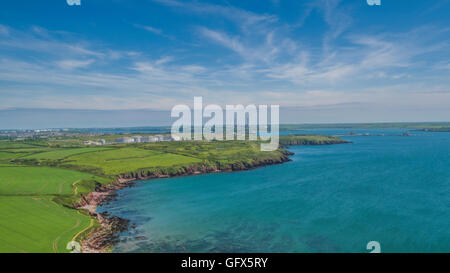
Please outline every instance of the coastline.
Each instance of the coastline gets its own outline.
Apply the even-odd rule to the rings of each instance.
[[[292,160],[288,157],[295,154],[287,150],[284,150],[279,160],[266,160],[250,165],[246,163],[238,162],[233,164],[231,168],[224,169],[220,169],[216,166],[212,168],[205,165],[192,166],[184,169],[185,172],[169,175],[154,173],[150,175],[143,175],[137,172],[134,176],[126,175],[120,175],[116,177],[116,181],[106,186],[102,186],[96,187],[95,191],[89,193],[81,196],[81,200],[74,208],[87,210],[90,216],[96,218],[100,226],[88,232],[85,237],[81,240],[82,250],[83,253],[107,253],[112,251],[112,248],[117,241],[117,233],[129,229],[129,220],[120,218],[106,213],[97,213],[96,208],[104,202],[111,200],[115,197],[116,191],[124,188],[133,186],[135,181],[177,177],[216,173],[224,173],[229,172],[246,171],[262,167],[281,164],[291,161]]]
[[[281,155],[279,158],[267,159],[250,164],[242,161],[237,161],[229,167],[221,169],[217,164],[213,166],[203,164],[192,166],[184,167],[181,171],[171,175],[151,172],[143,173],[139,171],[129,174],[124,174],[116,176],[116,181],[106,186],[102,185],[96,188],[95,191],[81,197],[81,202],[74,207],[77,209],[84,209],[88,211],[91,217],[95,217],[100,225],[100,226],[89,231],[81,241],[82,249],[82,253],[106,253],[111,252],[114,245],[118,239],[117,233],[129,229],[129,220],[120,218],[106,213],[101,214],[96,212],[96,208],[104,202],[111,200],[115,197],[116,191],[124,188],[133,186],[134,181],[197,175],[213,173],[218,173],[242,171],[246,171],[262,167],[281,164],[291,161],[290,156],[295,154],[287,149],[291,146],[314,145],[324,145],[347,144],[351,141],[339,140],[326,141],[317,143],[313,142],[296,141],[280,143]]]

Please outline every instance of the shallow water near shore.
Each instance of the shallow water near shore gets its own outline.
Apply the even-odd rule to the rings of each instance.
[[[115,247],[115,252],[368,252],[366,246],[369,241],[379,241],[382,252],[450,252],[450,133],[411,132],[409,137],[400,136],[404,130],[353,130],[357,133],[370,133],[372,136],[348,136],[342,137],[354,143],[328,146],[298,146],[288,148],[295,154],[288,163],[241,172],[212,174],[137,182],[135,187],[119,190],[117,199],[101,206],[97,209],[129,220],[137,226],[119,235],[121,240]],[[315,133],[335,135],[348,133],[350,130],[314,130],[294,133]]]

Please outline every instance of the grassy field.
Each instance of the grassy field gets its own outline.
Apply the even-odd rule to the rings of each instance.
[[[23,157],[29,154],[29,153],[16,152],[12,152],[0,151],[0,160],[15,159]]]
[[[100,150],[96,152],[87,153],[71,156],[64,160],[64,164],[93,167],[101,169],[105,175],[118,175],[126,172],[135,171],[142,168],[159,167],[166,167],[174,165],[197,163],[202,161],[198,159],[177,154],[167,153],[154,150],[141,149],[132,147],[125,147],[106,151]]]
[[[240,158],[246,157],[260,153],[260,144],[256,142],[236,141],[220,141],[215,142],[191,142],[188,146],[182,142],[178,142],[147,144],[143,145],[142,148],[183,155],[202,159],[213,160]]]
[[[73,194],[74,190],[73,183],[85,179],[96,179],[92,174],[84,173],[68,170],[44,167],[20,167],[1,167],[0,172],[0,195],[44,195],[67,194]]]
[[[260,142],[237,141],[203,142],[203,141],[118,144],[101,147],[90,147],[82,145],[84,138],[80,138],[16,141],[0,140],[0,252],[67,252],[66,247],[67,243],[84,235],[83,232],[98,225],[97,221],[72,207],[79,200],[81,195],[94,191],[97,185],[112,183],[120,174],[129,177],[147,172],[171,175],[179,175],[194,166],[205,168],[213,167],[220,170],[244,169],[270,162],[279,162],[285,155],[285,151],[281,149],[271,152],[260,152]],[[319,136],[291,136],[279,138],[282,143],[303,145],[328,144],[335,142],[336,138]],[[107,135],[108,141],[124,135]]]
[[[57,197],[67,197],[71,199],[77,196],[76,191],[85,193],[93,189],[83,189],[85,183],[94,179],[103,180],[91,174],[55,168],[20,166],[9,163],[0,163],[0,252],[68,252],[66,246],[76,234],[95,223],[94,219],[73,209],[61,205],[53,201]]]
[[[35,145],[29,144],[22,141],[23,142],[17,142],[5,140],[1,140],[0,143],[0,150],[5,149],[10,149],[27,148],[34,148],[37,146]]]
[[[89,148],[78,148],[56,149],[50,149],[43,151],[39,151],[30,155],[25,156],[22,158],[27,159],[39,159],[56,160],[60,160],[73,155],[87,153],[92,152],[96,152],[105,150],[109,150],[111,148],[95,147],[91,147]]]
[[[67,243],[80,231],[87,228],[91,225],[91,217],[81,214],[79,211],[61,206],[52,201],[50,197],[45,197],[39,196],[35,197],[5,196],[0,196],[0,252],[69,252],[66,248]]]

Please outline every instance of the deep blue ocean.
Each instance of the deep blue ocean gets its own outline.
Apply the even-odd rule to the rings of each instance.
[[[410,131],[411,136],[399,136],[406,130],[353,130],[357,133],[369,133],[373,136],[345,136],[352,144],[321,146],[295,146],[288,149],[296,154],[291,157],[292,162],[243,172],[212,174],[137,182],[136,186],[119,191],[117,200],[108,203],[97,209],[131,220],[135,227],[120,235],[120,241],[115,247],[115,252],[369,252],[366,248],[368,241],[379,241],[382,252],[450,252],[450,133],[437,133]],[[316,133],[332,135],[346,134],[351,130],[313,130],[294,133]]]

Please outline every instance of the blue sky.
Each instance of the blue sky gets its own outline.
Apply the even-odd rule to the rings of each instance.
[[[17,124],[15,112],[46,111],[53,113],[82,110],[135,111],[140,109],[166,111],[176,104],[193,104],[193,96],[203,96],[205,103],[230,104],[280,104],[282,111],[281,122],[366,122],[389,121],[448,121],[450,114],[450,1],[400,0],[382,0],[381,6],[368,6],[365,0],[341,0],[293,1],[284,0],[252,1],[219,0],[215,1],[143,0],[81,0],[81,6],[68,6],[65,0],[31,1],[3,1],[0,13],[0,114],[0,128],[31,125]],[[95,115],[84,118],[74,113],[74,125],[87,127]],[[51,115],[44,122],[35,121],[35,126],[51,124]],[[129,125],[151,125],[142,120]]]

